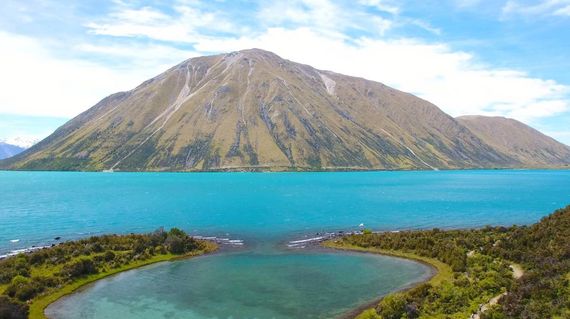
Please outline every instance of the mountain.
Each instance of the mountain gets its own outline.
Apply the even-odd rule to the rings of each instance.
[[[563,164],[570,165],[570,147],[567,146],[516,120],[502,117],[468,116],[457,117],[458,121],[469,129],[476,135],[497,150],[511,157],[528,166],[555,166]]]
[[[247,170],[407,169],[436,169],[498,167],[522,167],[530,164],[490,144],[458,121],[427,101],[376,82],[321,70],[283,59],[273,53],[257,49],[190,59],[143,83],[131,91],[113,94],[62,126],[51,135],[16,157],[0,162],[1,167],[12,169],[106,170],[147,171]],[[555,164],[548,162],[543,165],[563,165],[564,161]]]
[[[15,145],[10,144],[0,141],[0,159],[3,159],[11,157],[25,150],[25,148]]]

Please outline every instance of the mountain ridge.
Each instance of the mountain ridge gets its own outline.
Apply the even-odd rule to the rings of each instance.
[[[316,69],[310,66],[283,59],[273,53],[258,48],[189,59],[144,82],[132,90],[111,95],[57,129],[54,133],[25,152],[7,161],[0,162],[0,167],[11,169],[117,170],[132,171],[271,170],[327,170],[503,168],[540,164],[540,160],[525,164],[525,158],[512,154],[505,148],[493,146],[463,124],[427,101],[377,82]],[[545,161],[544,166],[563,166],[570,163],[564,152],[566,147],[560,149],[559,162]]]
[[[7,158],[9,158],[20,153],[26,149],[20,146],[11,144],[1,141],[0,142],[0,160]]]
[[[457,117],[457,120],[486,142],[495,148],[507,153],[511,154],[518,159],[531,165],[554,164],[567,161],[570,157],[570,147],[566,145],[515,119],[497,116],[466,115]]]

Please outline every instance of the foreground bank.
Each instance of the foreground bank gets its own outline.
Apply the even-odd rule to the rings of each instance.
[[[160,230],[147,234],[108,235],[67,242],[27,254],[22,254],[0,261],[0,318],[29,318],[36,319],[45,318],[44,310],[49,304],[87,284],[108,276],[131,269],[158,262],[195,256],[213,251],[217,248],[216,244],[208,241],[194,239],[179,229],[174,228],[167,232]]]
[[[329,247],[392,255],[419,260],[435,267],[440,273],[429,281],[403,292],[394,293],[383,298],[375,308],[369,309],[359,315],[358,319],[396,318],[570,318],[570,206],[555,212],[532,226],[488,227],[481,229],[444,231],[440,230],[375,233],[366,233],[342,237],[325,243]]]

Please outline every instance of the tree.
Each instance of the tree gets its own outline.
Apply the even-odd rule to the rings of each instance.
[[[71,278],[76,278],[88,275],[97,273],[96,267],[92,260],[87,258],[83,258],[73,263],[64,266],[61,272],[64,276]]]
[[[377,311],[380,316],[384,319],[400,319],[403,315],[407,313],[406,304],[407,304],[404,294],[399,293],[389,295],[382,299],[378,306]]]

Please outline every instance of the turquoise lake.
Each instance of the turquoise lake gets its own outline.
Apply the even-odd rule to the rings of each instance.
[[[424,228],[456,228],[533,223],[554,210],[570,203],[570,171],[506,170],[480,171],[341,172],[329,173],[111,173],[33,172],[0,172],[0,255],[31,246],[55,243],[55,236],[65,240],[106,233],[146,232],[161,227],[179,227],[195,235],[224,237],[243,240],[245,246],[223,250],[219,253],[190,260],[159,264],[125,273],[99,282],[49,307],[48,312],[52,318],[191,318],[331,318],[387,293],[426,278],[431,272],[426,266],[402,259],[351,253],[337,253],[325,250],[287,248],[287,242],[313,237],[322,232],[358,229],[361,223],[374,230],[394,230]]]

